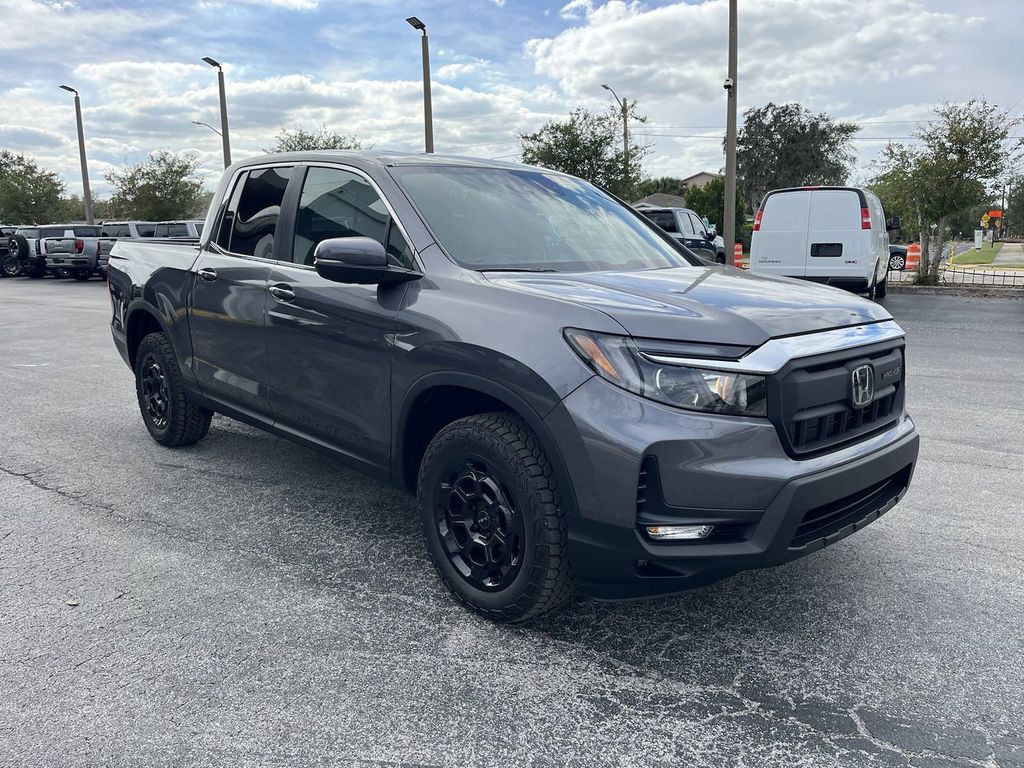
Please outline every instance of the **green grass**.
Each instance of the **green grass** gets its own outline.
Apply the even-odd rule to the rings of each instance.
[[[1001,248],[1003,244],[1002,242],[990,243],[985,242],[980,251],[973,249],[973,248],[953,258],[954,264],[963,265],[976,265],[991,264]]]

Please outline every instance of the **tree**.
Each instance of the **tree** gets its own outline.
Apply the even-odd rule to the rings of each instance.
[[[718,177],[710,181],[702,187],[690,187],[685,194],[687,206],[715,225],[721,235],[724,221],[725,195],[725,181],[723,177]],[[747,223],[745,216],[737,215],[736,220],[734,238],[736,242],[741,242],[745,248],[749,248],[751,228]],[[741,191],[737,189],[736,198],[736,211],[743,211],[743,199]]]
[[[762,107],[748,109],[744,114],[743,126],[737,137],[737,176],[742,186],[747,209],[752,211],[757,208],[765,193],[773,189],[816,184],[827,185],[842,185],[848,178],[854,159],[851,143],[860,127],[853,123],[836,121],[824,113],[814,115],[799,104],[791,103],[779,105],[769,103]]]
[[[4,223],[21,224],[41,224],[55,222],[60,212],[61,199],[65,191],[65,184],[57,173],[44,170],[30,157],[0,149],[0,218]]]
[[[151,154],[147,162],[130,166],[119,172],[115,171],[107,174],[106,178],[115,189],[110,201],[111,216],[157,221],[188,218],[193,214],[203,193],[202,183],[197,176],[198,161],[193,157],[186,155],[176,155],[163,150]]]
[[[268,152],[275,153],[297,151],[333,150],[355,150],[373,148],[369,145],[364,146],[363,142],[354,135],[339,134],[322,123],[316,130],[310,131],[300,126],[294,129],[283,128],[274,138],[274,143]]]
[[[917,278],[920,283],[937,283],[939,278],[939,267],[943,260],[950,220],[975,206],[984,206],[991,198],[990,189],[1008,170],[1019,148],[1013,149],[1008,144],[1009,130],[1020,122],[984,99],[974,99],[963,104],[944,103],[934,109],[935,119],[915,133],[919,146],[891,142],[883,151],[877,165],[878,173],[873,183],[886,205],[904,218],[904,227],[918,233],[922,247],[922,258]]]
[[[581,107],[576,109],[563,121],[549,121],[533,134],[520,134],[522,162],[564,172],[583,178],[625,199],[630,199],[638,184],[643,180],[642,161],[649,151],[649,145],[636,143],[631,136],[629,149],[628,178],[626,174],[623,151],[621,112],[616,107],[600,114]],[[644,122],[646,118],[633,113],[634,102],[629,113],[633,120]]]
[[[660,178],[646,179],[641,181],[636,185],[634,194],[637,199],[642,198],[657,193],[669,194],[686,198],[689,188],[683,179],[675,177],[658,177]]]
[[[1019,237],[1024,235],[1024,175],[1014,174],[1007,183],[1007,194],[1004,227],[1004,234]]]

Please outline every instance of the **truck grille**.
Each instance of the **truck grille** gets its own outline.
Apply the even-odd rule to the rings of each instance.
[[[902,341],[794,361],[782,371],[774,384],[775,389],[773,418],[788,453],[802,457],[830,450],[865,437],[894,423],[902,414],[904,398],[904,362]],[[863,408],[854,407],[852,396],[852,372],[861,365],[872,366],[874,382],[874,396]]]

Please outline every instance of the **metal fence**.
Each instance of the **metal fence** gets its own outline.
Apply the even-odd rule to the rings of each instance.
[[[989,266],[978,266],[946,265],[940,273],[940,283],[952,285],[990,286],[995,287],[1018,288],[1024,289],[1024,269],[1009,269],[1001,268],[997,265]],[[899,271],[890,268],[888,272],[888,280],[889,284],[912,283],[916,275],[916,269]]]

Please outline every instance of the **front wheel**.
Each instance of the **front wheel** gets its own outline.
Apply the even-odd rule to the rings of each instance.
[[[137,398],[146,427],[154,439],[165,446],[174,447],[192,444],[203,438],[209,430],[212,417],[212,412],[195,404],[184,387],[183,379],[171,346],[164,333],[152,333],[143,338],[136,355],[135,367]]]
[[[519,418],[509,413],[499,412],[464,417],[443,428],[430,442],[419,470],[418,493],[422,525],[428,551],[440,576],[458,600],[481,615],[497,621],[516,622],[530,619],[559,607],[572,595],[573,584],[568,561],[567,523],[553,469],[535,436]]]
[[[905,257],[899,254],[892,255],[889,263],[891,269],[898,271],[903,271],[906,265],[906,261]]]

